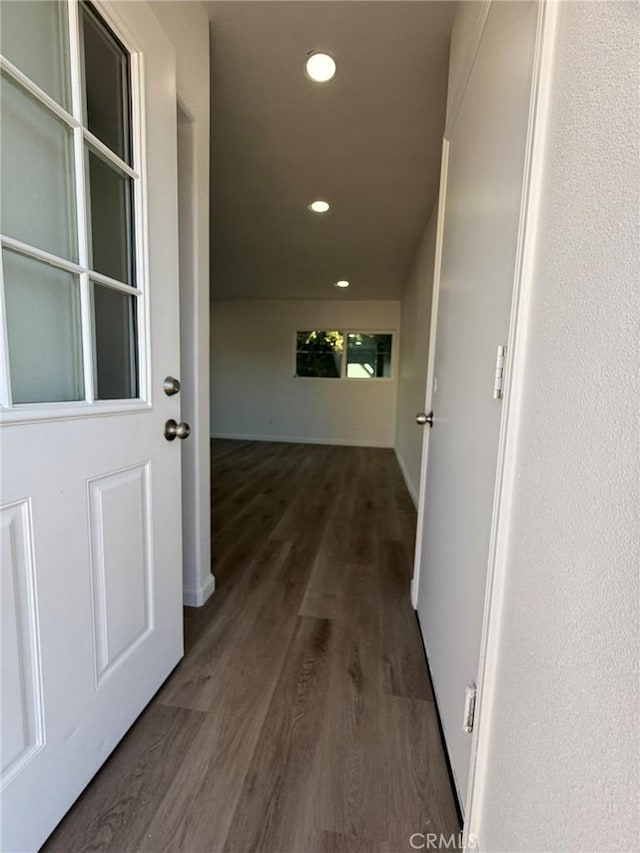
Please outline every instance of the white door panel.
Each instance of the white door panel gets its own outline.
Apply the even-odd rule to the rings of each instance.
[[[17,320],[20,304],[6,295],[16,281],[12,254],[3,271],[3,334],[21,333],[14,346],[4,344],[0,545],[2,549],[2,850],[37,850],[182,656],[180,442],[163,438],[164,421],[180,417],[180,397],[162,394],[162,380],[179,369],[175,63],[172,46],[146,3],[95,3],[98,12],[130,54],[132,115],[131,157],[112,140],[111,126],[94,118],[93,130],[88,129],[86,115],[110,115],[94,102],[83,119],[79,78],[91,76],[72,55],[81,26],[81,5],[60,3],[63,19],[70,8],[71,95],[62,105],[62,120],[73,137],[74,208],[77,219],[75,259],[26,229],[24,215],[11,218],[8,200],[3,207],[2,240],[4,249],[30,261],[23,281],[33,288],[35,306],[44,303],[36,287],[61,306],[62,292],[44,287],[70,286],[42,269],[63,269],[79,295],[75,331],[81,344],[78,353],[61,353],[56,344],[64,327],[50,311],[42,309],[42,336]],[[14,46],[6,67],[12,84],[28,92],[43,116],[39,130],[47,140],[47,108],[53,113],[61,103],[49,105],[38,89],[48,84]],[[131,192],[135,201],[121,217],[130,224],[132,237],[117,236],[117,220]],[[51,368],[52,386],[38,381],[38,360]],[[16,391],[43,401],[13,405]],[[81,377],[66,385],[59,377],[70,371]],[[122,249],[125,239],[133,240],[132,251]],[[112,399],[120,388],[129,399]],[[91,156],[101,161],[92,174]],[[75,362],[67,371],[62,355]],[[23,365],[33,355],[31,374]]]
[[[463,806],[469,769],[471,738],[462,727],[465,688],[477,679],[502,402],[493,398],[496,348],[507,343],[518,237],[537,18],[537,2],[493,4],[449,143],[432,389],[427,388],[427,410],[434,409],[434,427],[428,432],[426,478],[423,484],[417,606],[455,779]]]

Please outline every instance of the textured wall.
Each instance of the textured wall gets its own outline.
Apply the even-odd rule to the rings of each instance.
[[[486,770],[478,831],[481,851],[627,851],[640,849],[638,626],[639,535],[638,404],[639,271],[638,256],[638,71],[640,17],[638,4],[615,2],[560,3],[546,158],[532,294],[505,585],[501,607],[500,641]]]
[[[415,415],[424,408],[426,386],[436,232],[437,202],[433,209],[419,246],[411,273],[403,292],[401,312],[402,324],[396,419],[396,451],[410,492],[417,506],[419,489],[423,436],[423,428],[416,426]]]
[[[400,303],[396,301],[217,300],[212,302],[211,325],[211,368],[212,382],[211,415],[212,434],[217,436],[389,446],[394,444],[400,314]],[[295,378],[295,331],[315,328],[360,331],[394,331],[393,379],[361,379]]]

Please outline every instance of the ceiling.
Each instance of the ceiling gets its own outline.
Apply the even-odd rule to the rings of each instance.
[[[400,296],[423,229],[437,193],[445,113],[449,42],[456,3],[431,0],[337,0],[214,0],[208,3],[212,33],[212,298],[281,299],[394,299]],[[335,79],[326,85],[313,84],[304,74],[304,61],[311,50],[325,50],[335,57],[338,69]],[[306,206],[317,197],[331,202],[329,213],[311,214]],[[337,279],[349,279],[351,286],[342,292],[332,286]]]

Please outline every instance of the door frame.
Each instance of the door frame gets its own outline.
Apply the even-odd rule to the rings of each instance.
[[[182,448],[183,605],[191,607],[201,607],[215,591],[215,579],[211,572],[211,512],[209,422],[209,319],[210,311],[209,288],[202,286],[201,241],[198,236],[200,208],[205,187],[199,179],[199,146],[202,142],[202,117],[178,78],[177,85],[177,136],[179,263],[181,415],[192,427],[192,435]]]
[[[538,14],[521,204],[512,300],[504,375],[503,403],[500,426],[478,673],[475,711],[463,838],[465,851],[478,849],[484,781],[491,744],[491,711],[500,647],[501,603],[508,570],[507,554],[511,501],[516,475],[517,446],[526,361],[526,338],[534,279],[534,267],[538,212],[542,191],[544,156],[550,99],[558,4],[547,0],[538,0]],[[456,113],[447,120],[443,145],[435,253],[425,410],[430,412],[432,403],[437,322],[446,199],[449,141],[456,119]],[[412,606],[417,609],[423,541],[423,526],[428,472],[429,430],[425,429],[422,452],[414,573],[411,585]],[[488,15],[494,0],[488,0],[480,11],[474,40],[459,88],[454,94],[453,103],[459,105],[473,67]]]
[[[148,1],[150,7],[176,51],[176,110],[181,109],[189,124],[190,189],[192,197],[187,201],[191,227],[186,235],[191,261],[187,276],[183,276],[182,258],[179,263],[181,314],[180,321],[181,345],[179,378],[184,385],[180,397],[182,419],[191,424],[191,435],[183,445],[182,459],[183,535],[183,605],[190,607],[202,607],[214,592],[215,582],[211,565],[210,413],[210,265],[209,214],[210,188],[210,105],[209,76],[210,66],[209,21],[205,10],[200,14],[194,9],[179,9],[177,4]],[[178,162],[179,176],[183,164]]]

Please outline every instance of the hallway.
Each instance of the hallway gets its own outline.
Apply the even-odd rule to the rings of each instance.
[[[413,832],[455,834],[459,830],[417,623],[408,598],[416,515],[392,450],[348,447],[215,440],[212,444],[214,563],[217,591],[204,608],[186,611],[184,659],[47,843],[46,851],[148,851],[306,853],[410,850],[409,839]]]

